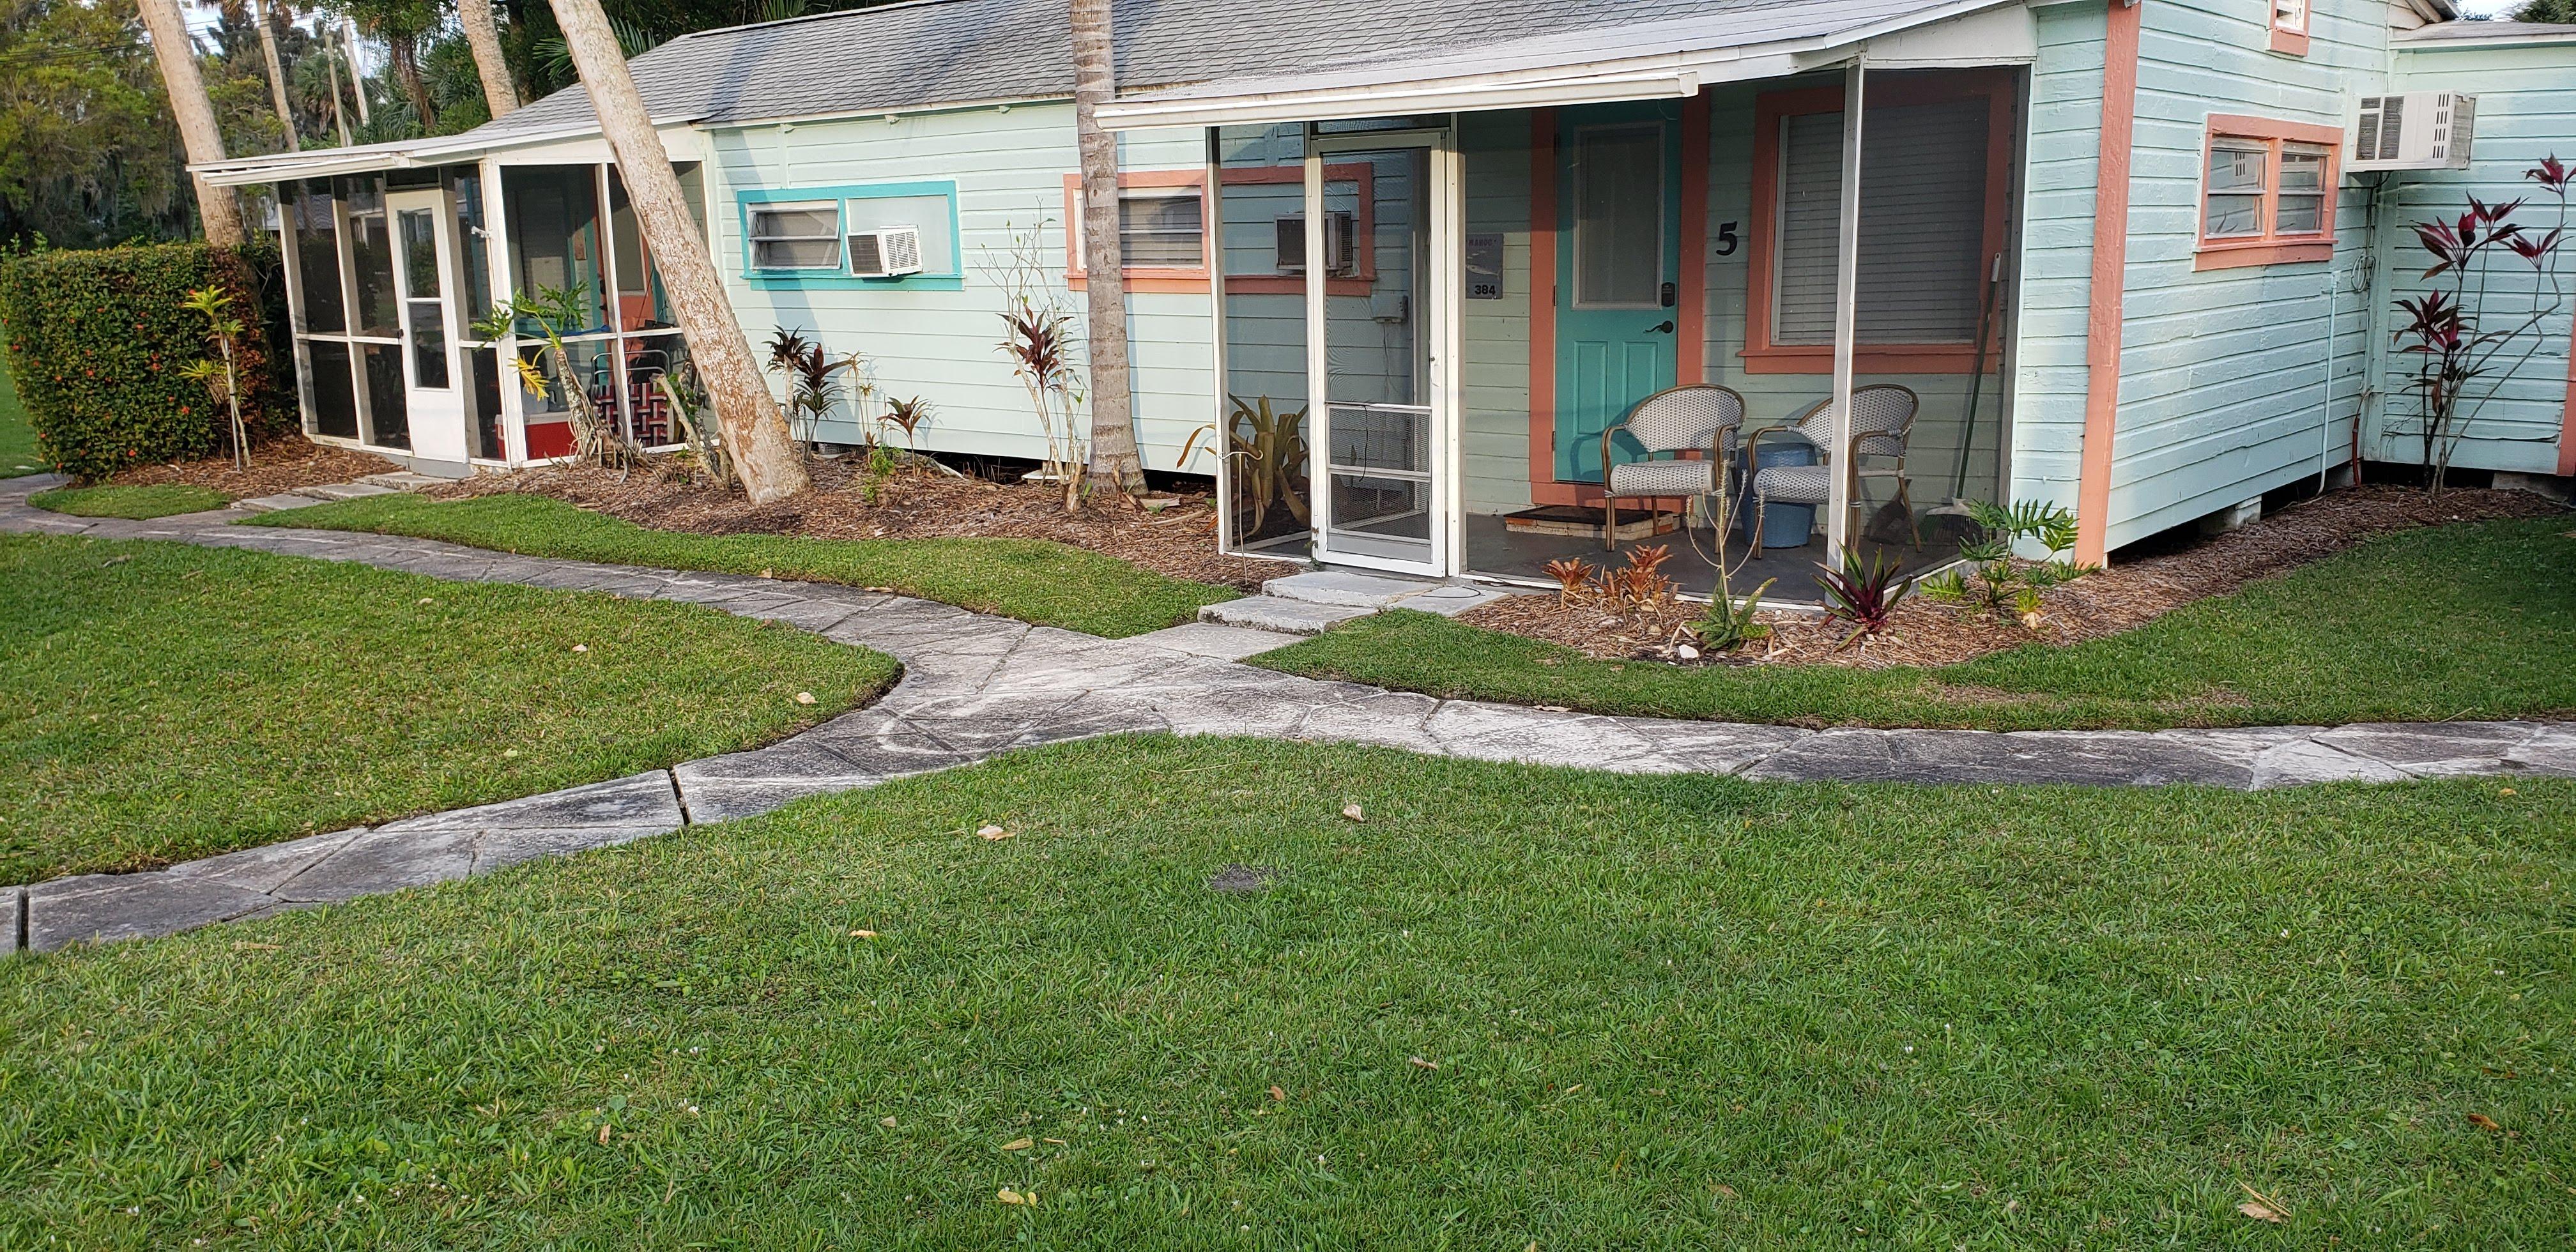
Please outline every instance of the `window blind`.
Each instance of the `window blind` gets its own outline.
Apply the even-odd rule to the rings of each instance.
[[[1989,101],[1977,98],[1868,109],[1865,119],[1856,338],[1869,344],[1962,344],[1973,340],[1983,292]],[[1794,114],[1785,119],[1780,144],[1780,196],[1773,273],[1772,342],[1788,346],[1832,343],[1839,230],[1842,113]]]

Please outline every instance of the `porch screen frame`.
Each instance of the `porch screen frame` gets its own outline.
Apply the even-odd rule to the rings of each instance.
[[[1438,297],[1438,324],[1424,328],[1425,366],[1434,413],[1430,468],[1430,557],[1423,563],[1331,551],[1331,405],[1328,302],[1332,281],[1328,265],[1305,266],[1308,373],[1309,482],[1314,549],[1334,564],[1444,577],[1455,572],[1463,549],[1463,444],[1459,427],[1462,408],[1464,187],[1454,116],[1438,126],[1324,132],[1316,122],[1305,122],[1304,185],[1305,256],[1325,256],[1327,158],[1332,154],[1422,146],[1428,153],[1425,193],[1434,196],[1424,289]]]

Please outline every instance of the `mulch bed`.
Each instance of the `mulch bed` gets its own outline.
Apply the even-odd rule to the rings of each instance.
[[[184,462],[143,466],[117,473],[107,480],[111,485],[191,485],[209,488],[235,500],[274,494],[304,487],[345,482],[402,468],[378,456],[331,445],[312,443],[300,437],[289,437],[254,446],[248,470],[236,470],[229,456]]]
[[[1705,662],[1738,664],[1835,664],[1859,667],[1943,666],[2033,641],[2068,645],[2120,633],[2198,599],[2230,593],[2248,582],[2288,571],[2376,536],[2423,526],[2566,514],[2565,507],[2528,492],[2454,489],[2435,499],[2412,487],[2362,486],[2295,504],[2235,531],[2175,551],[2137,558],[2043,592],[2040,620],[2035,629],[1912,596],[1898,606],[1889,632],[1838,651],[1850,624],[1787,611],[1762,615],[1773,637]],[[1474,625],[1554,642],[1603,658],[1672,660],[1674,643],[1697,643],[1681,630],[1704,611],[1698,604],[1669,603],[1616,615],[1588,605],[1565,606],[1549,593],[1517,596],[1469,611],[1460,619]]]
[[[1297,568],[1280,562],[1225,556],[1216,552],[1214,504],[1208,494],[1181,494],[1178,503],[1153,514],[1119,500],[1087,502],[1067,515],[1054,488],[954,477],[924,468],[909,468],[884,481],[873,506],[864,497],[864,476],[852,459],[811,461],[815,491],[778,504],[754,507],[738,494],[692,480],[673,461],[657,460],[633,471],[570,465],[475,477],[428,492],[443,499],[518,491],[542,494],[650,528],[706,534],[765,533],[832,539],[1006,537],[1052,540],[1106,555],[1169,576],[1247,591]]]

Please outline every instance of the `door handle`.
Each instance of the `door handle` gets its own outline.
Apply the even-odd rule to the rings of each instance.
[[[1646,329],[1648,333],[1671,333],[1675,331],[1676,327],[1674,320],[1668,319]]]

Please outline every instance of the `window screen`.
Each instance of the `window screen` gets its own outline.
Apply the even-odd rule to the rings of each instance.
[[[758,269],[836,269],[840,267],[841,245],[837,204],[826,203],[755,206],[749,211],[753,266]]]
[[[1585,130],[1577,136],[1574,172],[1576,183],[1573,268],[1576,305],[1602,307],[1653,307],[1659,304],[1663,263],[1663,147],[1660,127]]]
[[[2274,233],[2284,235],[2321,233],[2326,227],[2326,187],[2325,180],[2328,152],[2323,146],[2285,142],[2281,150]]]
[[[1967,343],[1973,340],[1983,296],[1989,103],[1984,97],[1868,109],[1865,117],[1856,336],[1859,342],[1877,344]],[[1840,214],[1842,113],[1796,114],[1783,121],[1772,342],[1799,345],[1832,343]]]
[[[1120,242],[1124,264],[1130,268],[1196,268],[1204,264],[1204,227],[1202,199],[1196,187],[1171,189],[1135,189],[1122,191],[1120,203]]]

